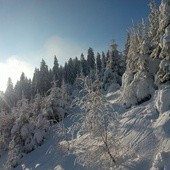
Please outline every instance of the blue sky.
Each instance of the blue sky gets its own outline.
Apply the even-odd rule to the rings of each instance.
[[[17,72],[17,76],[13,76],[14,84],[24,66],[27,67],[27,71],[25,70],[27,76],[31,77],[35,67],[39,67],[39,63],[43,57],[50,67],[53,65],[53,56],[56,54],[60,64],[64,64],[70,57],[80,56],[81,51],[86,54],[87,49],[90,47],[99,52],[107,50],[112,39],[115,39],[119,46],[119,50],[123,50],[125,38],[126,38],[126,30],[131,27],[132,19],[136,22],[141,20],[142,17],[147,17],[149,12],[149,8],[148,6],[149,0],[0,0],[0,64],[1,68],[6,68],[4,67],[13,61],[18,62],[19,71]],[[2,76],[7,78],[10,74],[0,72],[0,91],[1,89]],[[155,1],[160,5],[160,0]]]

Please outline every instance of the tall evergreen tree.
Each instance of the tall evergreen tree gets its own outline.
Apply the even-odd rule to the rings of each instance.
[[[13,85],[12,80],[10,77],[8,78],[7,87],[5,93],[5,104],[8,110],[9,111],[14,105],[16,101],[14,100],[16,100],[15,97]]]
[[[84,56],[83,52],[80,57],[80,63],[81,71],[85,77],[86,76],[88,75],[88,64],[84,57]]]
[[[101,72],[102,65],[101,56],[98,52],[97,54],[96,61],[96,66],[98,71]]]
[[[13,90],[13,85],[12,80],[9,76],[7,83],[7,89],[6,87],[5,95],[10,94],[11,94],[12,91],[13,93],[14,88]]]
[[[101,74],[102,66],[101,56],[98,52],[96,58],[96,79],[100,80],[101,78],[101,76],[102,72]]]
[[[54,65],[52,70],[53,72],[54,77],[55,75],[55,80],[58,80],[59,79],[58,70],[59,72],[59,67],[58,60],[56,56],[54,56]]]
[[[69,63],[65,62],[63,73],[63,76],[66,83],[68,83],[68,76],[69,78],[68,69],[68,64]]]
[[[22,98],[22,93],[24,93],[25,97],[30,100],[31,98],[31,91],[32,87],[31,87],[32,85],[31,80],[26,77],[24,73],[22,73],[20,77],[20,78],[19,82],[18,80],[15,86],[15,93],[17,100],[21,100]]]
[[[0,91],[0,111],[2,111],[3,110],[5,105],[5,101],[4,100],[5,96],[3,91]]]
[[[161,62],[159,66],[159,70],[156,78],[159,83],[163,83],[170,82],[170,47],[170,0],[163,0],[161,4],[159,10],[160,8],[159,24],[160,40],[159,47],[160,45],[160,50],[159,57],[161,60]]]
[[[154,0],[152,0],[149,5],[151,11],[149,17],[149,26],[151,39],[156,40],[157,38],[156,39],[158,28],[159,30],[159,13],[160,13],[158,8]]]
[[[106,62],[108,62],[110,58],[110,51],[108,50],[106,54]]]
[[[128,54],[128,53],[130,46],[130,33],[128,31],[127,36],[127,37],[125,45],[124,55],[127,56]]]
[[[39,69],[35,68],[34,75],[33,73],[32,86],[32,95],[35,96],[37,94],[38,88],[39,87],[41,82],[40,81],[40,76],[39,78],[40,73]]]
[[[75,77],[77,77],[77,75],[80,75],[81,68],[80,67],[80,62],[77,57],[74,59],[73,58],[74,70]]]
[[[58,77],[59,75],[57,84],[60,88],[61,87],[63,78],[64,78],[64,68],[60,65],[58,72]]]
[[[75,80],[76,76],[75,72],[74,65],[72,58],[70,58],[68,62],[68,75],[67,80],[69,84],[73,84]]]
[[[54,79],[54,75],[52,69],[49,69],[48,73],[49,77],[49,81],[51,85],[50,84],[50,89],[52,86],[52,82]]]
[[[102,58],[101,63],[102,61],[101,66],[101,71],[102,81],[103,79],[104,73],[106,69],[106,57],[104,52],[102,52]]]
[[[119,71],[120,63],[120,58],[119,51],[117,49],[117,45],[114,40],[113,40],[110,46],[110,54],[109,58],[110,56],[109,61],[110,64],[109,64],[112,71],[114,72],[118,72]]]
[[[49,76],[48,67],[49,66],[47,66],[45,61],[42,59],[40,66],[40,78],[39,76],[41,84],[40,83],[38,88],[40,93],[40,94],[44,94],[50,89],[51,85],[51,84],[48,74]]]
[[[90,70],[94,70],[95,68],[95,58],[94,53],[92,48],[91,47],[88,49],[87,60],[89,67],[89,73],[90,71]]]

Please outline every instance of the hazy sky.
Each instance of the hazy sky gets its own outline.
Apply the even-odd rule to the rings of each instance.
[[[115,39],[121,50],[124,48],[124,43],[126,36],[126,30],[131,27],[132,19],[136,22],[141,20],[142,17],[147,17],[149,12],[149,8],[148,6],[149,0],[0,0],[0,90],[4,90],[8,76],[12,77],[14,85],[23,70],[27,76],[31,78],[35,67],[39,67],[39,63],[43,57],[47,64],[52,67],[54,55],[56,55],[61,65],[71,57],[80,56],[80,52],[84,52],[86,54],[87,49],[90,47],[99,52],[107,50],[112,39]],[[160,0],[156,1],[160,4]]]

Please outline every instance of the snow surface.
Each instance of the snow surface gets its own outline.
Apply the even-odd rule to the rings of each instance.
[[[170,92],[169,87],[165,88],[159,89],[155,93],[153,98],[146,102],[128,109],[124,108],[124,107],[119,100],[121,91],[117,91],[113,93],[109,93],[105,96],[110,102],[114,108],[119,114],[120,123],[119,126],[121,132],[120,141],[124,145],[130,147],[133,154],[130,158],[125,155],[123,159],[117,159],[119,165],[114,170],[154,170],[170,170],[170,116],[169,105],[165,104],[167,100],[169,101]],[[24,156],[21,160],[21,164],[15,169],[20,170],[24,169],[27,170],[35,170],[33,169],[42,170],[85,170],[86,168],[80,165],[75,164],[75,160],[76,156],[68,152],[62,148],[60,144],[67,145],[67,143],[61,142],[61,138],[56,134],[58,127],[54,126],[51,131],[51,134],[44,144],[32,152]],[[81,136],[75,136],[73,140],[78,145],[76,146],[81,148],[82,144],[90,146],[91,141],[87,138],[88,134]],[[64,121],[64,126],[69,128],[73,124],[73,120],[68,116]],[[0,170],[3,170],[3,164],[6,158],[6,154],[0,158]],[[90,170],[95,170],[95,167],[86,169]],[[113,169],[112,167],[108,168],[105,169]],[[100,170],[99,166],[96,170]]]
[[[35,170],[33,169],[40,170],[75,170],[86,169],[76,164],[75,166],[74,163],[75,157],[74,155],[70,155],[66,156],[67,154],[63,151],[61,149],[58,145],[59,138],[56,133],[57,129],[58,130],[57,126],[54,126],[51,131],[51,133],[48,140],[45,141],[43,145],[37,148],[37,149],[30,153],[26,155],[21,159],[20,164],[15,170]],[[3,165],[3,161],[4,163],[7,155],[6,155],[1,158],[0,159],[0,170],[4,170]],[[70,124],[70,118],[68,122],[68,120],[65,121],[65,125]]]

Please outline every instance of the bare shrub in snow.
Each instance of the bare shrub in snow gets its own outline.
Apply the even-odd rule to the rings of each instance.
[[[105,169],[119,165],[120,161],[125,155],[129,151],[128,147],[124,147],[121,143],[119,131],[119,121],[117,113],[112,107],[112,106],[105,98],[100,92],[98,87],[93,91],[87,84],[85,79],[85,87],[84,91],[86,91],[85,96],[80,99],[76,99],[72,104],[78,106],[82,109],[80,113],[73,116],[76,122],[71,128],[72,129],[68,132],[72,135],[73,139],[69,141],[64,141],[60,143],[63,145],[71,152],[77,156],[75,162],[88,167],[99,167]]]

